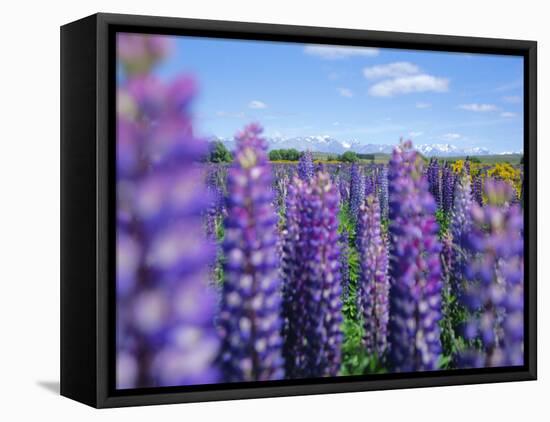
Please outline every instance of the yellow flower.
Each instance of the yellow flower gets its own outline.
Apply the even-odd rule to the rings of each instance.
[[[488,170],[487,175],[489,177],[498,179],[503,180],[511,184],[515,189],[517,194],[519,195],[521,190],[521,174],[519,169],[514,167],[508,163],[496,163],[492,168]]]
[[[452,165],[452,169],[454,173],[459,174],[461,173],[464,167],[464,161],[462,160],[456,160]]]

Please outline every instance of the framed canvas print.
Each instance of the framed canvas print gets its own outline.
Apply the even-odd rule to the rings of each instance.
[[[92,406],[105,407],[450,385],[536,379],[536,42],[525,41],[106,14],[97,14],[61,27],[61,394]]]

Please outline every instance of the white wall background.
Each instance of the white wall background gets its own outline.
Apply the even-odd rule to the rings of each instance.
[[[59,420],[86,421],[97,417],[102,420],[255,421],[305,420],[310,421],[379,420],[424,421],[540,421],[550,419],[550,373],[548,357],[550,330],[549,290],[546,285],[550,272],[545,264],[550,258],[550,226],[547,222],[550,206],[546,183],[550,183],[550,166],[545,165],[550,158],[550,126],[547,118],[550,113],[550,32],[545,1],[416,0],[370,1],[337,0],[332,2],[287,0],[267,1],[224,0],[177,1],[161,0],[34,1],[15,0],[3,2],[0,44],[0,107],[1,111],[0,140],[0,419],[6,421],[29,420]],[[59,369],[59,26],[98,11],[261,22],[538,40],[539,47],[539,382],[530,382],[363,393],[164,406],[96,411],[54,394]]]

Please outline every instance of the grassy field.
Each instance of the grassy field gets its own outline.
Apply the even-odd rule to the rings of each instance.
[[[513,165],[517,165],[521,163],[523,155],[519,154],[495,155],[491,155],[471,156],[470,158],[476,159],[480,161],[480,163],[492,165],[493,164],[507,162]],[[374,163],[387,163],[390,158],[390,154],[375,154]],[[464,156],[457,156],[455,157],[440,157],[439,160],[442,161],[454,162],[458,160],[464,160],[468,157]]]
[[[507,155],[491,155],[473,156],[469,158],[477,159],[483,164],[493,165],[493,164],[506,162],[515,165],[521,164],[522,154],[509,154]],[[373,159],[369,160],[360,160],[360,162],[367,163],[387,164],[391,156],[388,154],[373,154]],[[325,163],[338,163],[338,161],[334,161],[328,160],[329,156],[333,156],[333,154],[319,153],[313,153],[316,164],[317,162]],[[454,162],[458,160],[465,160],[467,156],[457,156],[455,157],[441,157],[440,161]],[[297,161],[277,160],[272,163],[297,163]]]

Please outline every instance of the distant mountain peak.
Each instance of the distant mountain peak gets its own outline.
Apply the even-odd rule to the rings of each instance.
[[[321,152],[331,154],[341,154],[347,151],[352,151],[362,154],[372,154],[377,153],[390,154],[393,150],[395,144],[383,144],[361,143],[355,140],[342,141],[327,135],[312,135],[301,137],[274,137],[266,138],[270,150],[275,149],[296,149],[300,151],[309,150],[313,152]],[[491,155],[493,153],[486,148],[482,147],[463,148],[447,143],[434,143],[432,144],[419,144],[415,146],[420,153],[426,156],[444,157],[461,156]],[[235,146],[235,140],[228,138],[224,138],[214,137],[213,140],[217,140],[223,142],[229,149],[233,150]]]

